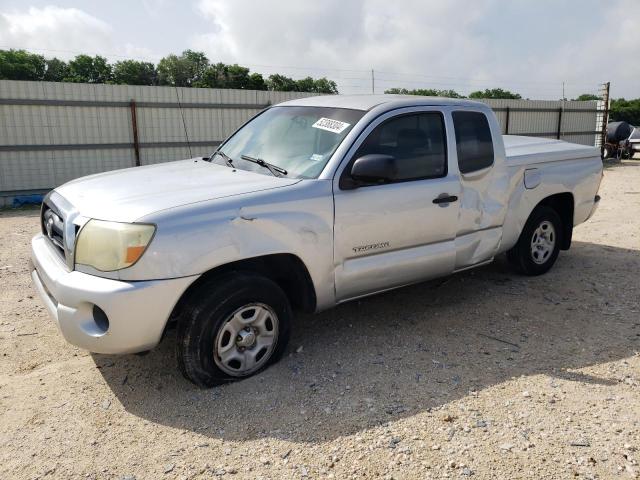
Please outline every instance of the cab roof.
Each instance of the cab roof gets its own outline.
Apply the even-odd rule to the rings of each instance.
[[[486,107],[486,104],[466,99],[458,99],[409,95],[381,94],[368,94],[364,95],[326,95],[310,97],[306,97],[279,103],[278,106],[304,106],[338,108],[343,108],[355,110],[368,111],[378,106],[382,106],[391,109],[413,106],[459,106]]]

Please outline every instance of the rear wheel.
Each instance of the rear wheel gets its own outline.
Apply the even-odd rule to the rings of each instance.
[[[603,148],[603,152],[602,155],[603,159],[607,159],[611,157],[611,151],[610,147],[606,146]]]
[[[558,256],[562,239],[562,221],[555,210],[547,206],[538,206],[531,214],[521,234],[517,244],[507,253],[508,261],[520,272],[527,275],[539,275],[547,272],[554,264]]]
[[[179,367],[185,377],[199,386],[208,387],[251,376],[261,371],[281,357],[288,342],[292,314],[288,299],[280,287],[268,278],[248,272],[234,272],[214,278],[200,286],[192,296],[178,325],[177,358]]]

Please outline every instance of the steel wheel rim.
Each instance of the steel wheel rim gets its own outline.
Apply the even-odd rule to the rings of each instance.
[[[277,343],[278,331],[278,318],[273,309],[267,305],[260,303],[252,303],[241,307],[228,316],[216,335],[213,354],[216,365],[226,374],[237,377],[247,376],[261,368],[267,363],[273,352]]]
[[[534,263],[541,265],[547,262],[551,256],[554,250],[556,241],[556,231],[551,221],[545,220],[534,230],[531,241],[531,257]]]

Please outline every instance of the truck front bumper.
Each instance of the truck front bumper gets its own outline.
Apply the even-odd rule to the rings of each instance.
[[[164,280],[138,281],[134,282],[113,280],[69,270],[59,255],[55,252],[48,239],[41,234],[32,239],[31,257],[33,266],[31,274],[34,285],[50,314],[56,321],[63,336],[69,343],[92,352],[110,354],[134,353],[151,349],[158,344],[170,315],[179,298],[196,277],[188,277]]]

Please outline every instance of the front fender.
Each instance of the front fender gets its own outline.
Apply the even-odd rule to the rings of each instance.
[[[319,309],[334,302],[333,273],[333,201],[330,181],[312,180],[281,189],[179,207],[138,220],[155,223],[158,227],[156,235],[143,257],[137,264],[120,272],[120,278],[124,280],[138,280],[182,277],[202,274],[214,268],[233,262],[266,255],[286,253],[295,255],[302,260],[308,270],[315,288]]]

